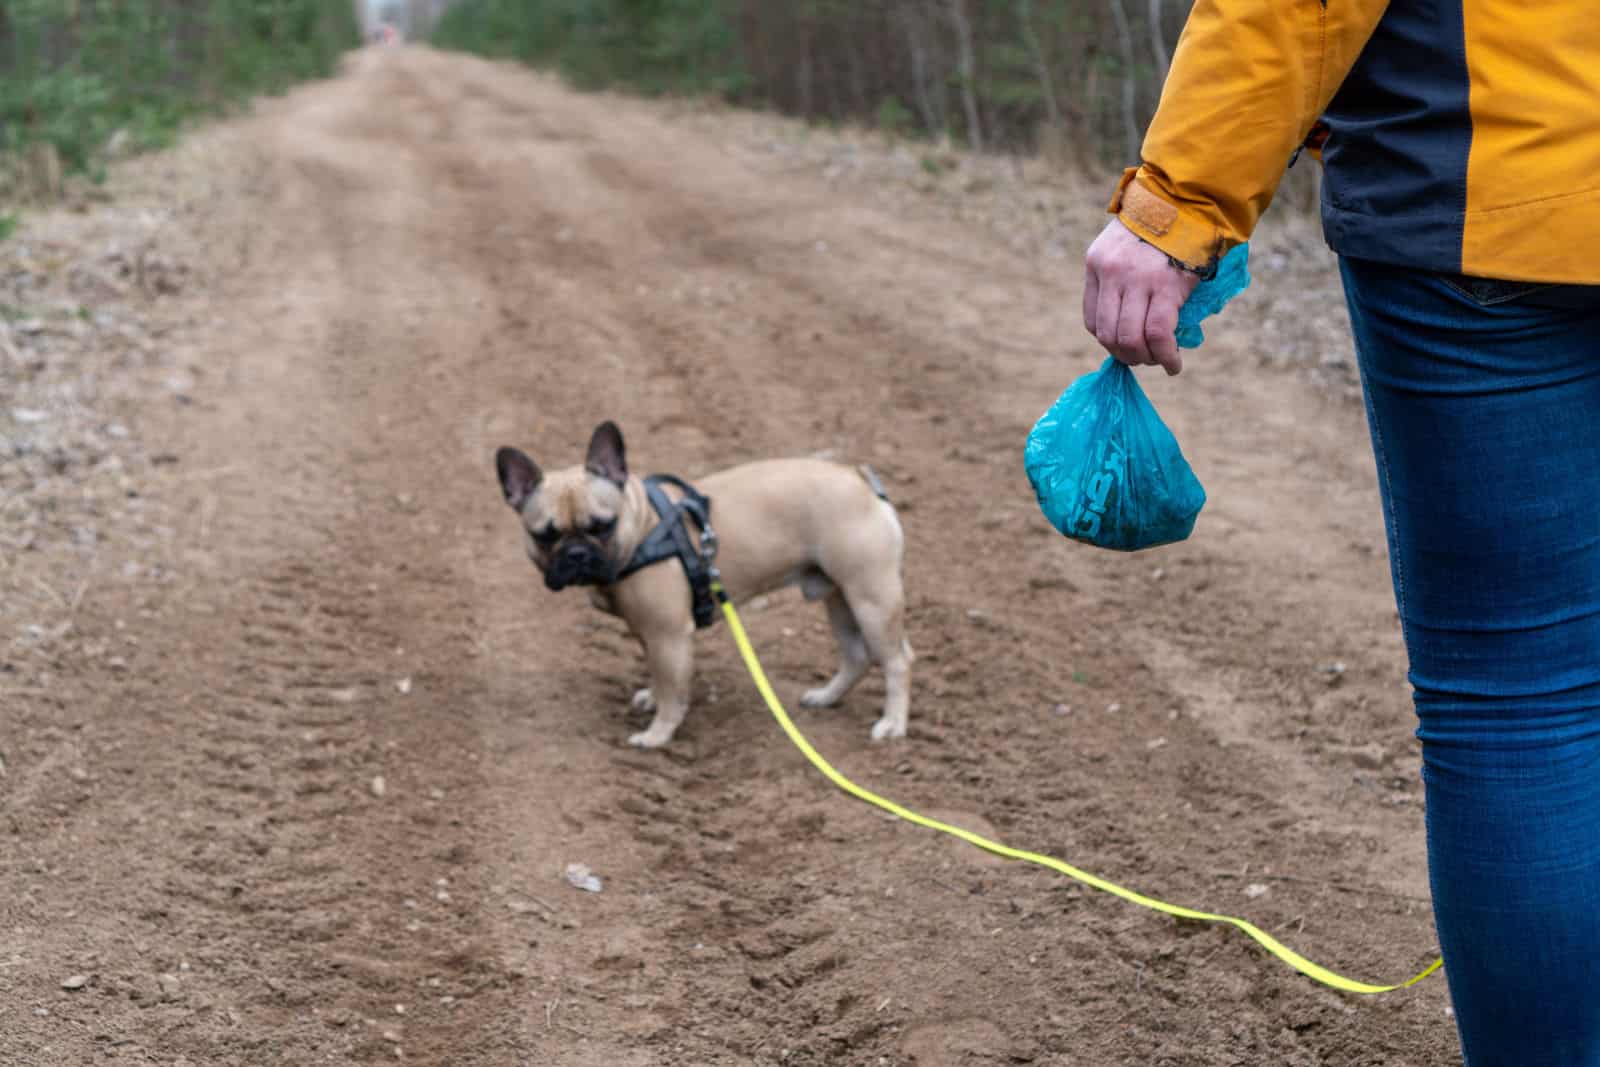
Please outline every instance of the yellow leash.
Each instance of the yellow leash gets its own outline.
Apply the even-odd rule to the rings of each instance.
[[[1439,958],[1413,978],[1395,985],[1373,985],[1346,978],[1296,953],[1264,931],[1243,919],[1176,906],[1135,892],[1078,869],[1056,858],[1009,847],[960,828],[923,816],[854,784],[827,762],[797,729],[772,689],[739,618],[719,580],[713,579],[712,591],[720,603],[736,643],[755,684],[778,723],[807,759],[840,789],[899,818],[956,837],[985,850],[1010,859],[1021,860],[1052,869],[1075,880],[1142,907],[1184,919],[1225,924],[1238,928],[1283,962],[1316,981],[1342,991],[1363,994],[1377,994],[1413,986],[1440,968],[1443,960]]]

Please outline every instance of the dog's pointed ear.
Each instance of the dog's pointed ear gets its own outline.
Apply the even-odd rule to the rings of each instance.
[[[526,503],[538,489],[543,479],[543,473],[532,459],[515,448],[503,447],[496,453],[496,465],[503,492],[508,505],[520,513]]]
[[[594,431],[587,453],[586,468],[589,472],[612,482],[620,487],[626,484],[628,477],[623,439],[620,429],[610,420],[600,424]]]

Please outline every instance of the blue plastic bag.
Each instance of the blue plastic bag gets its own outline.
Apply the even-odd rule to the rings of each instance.
[[[1248,244],[1241,244],[1232,249],[1221,259],[1213,276],[1197,285],[1180,309],[1175,337],[1180,348],[1199,348],[1205,337],[1198,324],[1204,319],[1221,311],[1226,304],[1247,288],[1251,280],[1248,270]]]
[[[1043,513],[1053,526],[1068,537],[1105,548],[1132,551],[1181,540],[1188,536],[1205,501],[1205,491],[1128,367],[1109,357],[1099,370],[1076,380],[1035,426],[1026,447],[1026,467]]]
[[[1109,357],[1099,369],[1075,381],[1035,424],[1025,449],[1025,466],[1043,514],[1066,537],[1104,548],[1133,551],[1183,540],[1190,535],[1207,496],[1175,440],[1150,403],[1130,368]],[[1221,308],[1248,285],[1248,245],[1240,245],[1223,258],[1214,277],[1197,286],[1180,311],[1177,338],[1180,347],[1197,348],[1204,340],[1198,323]]]

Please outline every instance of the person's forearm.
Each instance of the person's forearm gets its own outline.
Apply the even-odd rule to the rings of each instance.
[[[1289,159],[1303,142],[1362,51],[1388,5],[1388,0],[1197,0],[1180,39],[1160,104],[1143,144],[1142,165],[1126,173],[1110,208],[1129,230],[1189,268],[1204,271],[1230,248],[1247,240],[1271,200]]]

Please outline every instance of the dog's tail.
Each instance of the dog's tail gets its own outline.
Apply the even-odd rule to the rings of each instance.
[[[875,495],[886,503],[892,504],[881,479],[873,468],[865,464],[860,464],[857,469]]]

